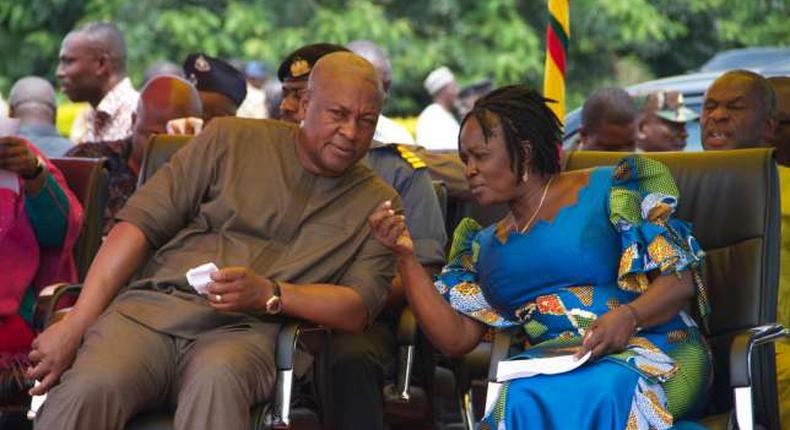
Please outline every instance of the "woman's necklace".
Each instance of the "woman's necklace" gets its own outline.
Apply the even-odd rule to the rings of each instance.
[[[553,175],[547,182],[544,188],[543,193],[538,206],[535,210],[532,215],[522,229],[519,230],[522,235],[531,225],[537,216],[544,203],[549,188],[554,178]]]

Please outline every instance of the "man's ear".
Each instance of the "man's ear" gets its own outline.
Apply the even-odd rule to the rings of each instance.
[[[99,53],[97,57],[98,67],[96,72],[100,75],[110,75],[113,69],[111,57],[107,51]]]
[[[764,124],[762,132],[760,136],[762,144],[768,144],[773,137],[777,125],[777,121],[776,117],[769,117]]]
[[[646,136],[643,130],[647,122],[644,117],[641,119],[637,120],[636,133],[638,141],[639,140],[643,140]]]
[[[298,117],[302,120],[306,117],[306,113],[308,108],[311,97],[311,92],[309,89],[304,91],[299,101],[298,108]]]

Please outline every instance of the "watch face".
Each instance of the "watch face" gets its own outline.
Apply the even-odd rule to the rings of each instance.
[[[281,310],[281,301],[279,296],[272,296],[267,300],[266,305],[266,312],[270,314],[278,314]]]

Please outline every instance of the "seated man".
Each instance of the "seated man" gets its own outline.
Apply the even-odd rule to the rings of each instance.
[[[698,119],[698,115],[692,110],[684,106],[682,93],[674,91],[670,92],[657,91],[647,95],[642,103],[640,110],[637,128],[637,146],[639,150],[646,152],[681,151],[685,148],[688,135],[686,128],[686,123]]]
[[[636,122],[637,110],[633,101],[626,91],[620,88],[603,88],[594,92],[583,104],[581,116],[581,127],[579,131],[579,140],[578,149],[594,151],[616,151],[631,152],[635,150],[636,142]]]
[[[247,85],[242,73],[226,62],[202,53],[193,53],[188,56],[183,65],[185,75],[198,89],[203,108],[203,120],[206,125],[214,118],[228,116],[236,116],[237,111],[247,96]]]
[[[78,145],[67,152],[67,156],[80,157],[106,158],[110,175],[109,200],[104,219],[104,234],[108,233],[114,224],[115,216],[135,190],[140,167],[145,146],[152,135],[166,133],[166,126],[169,121],[180,118],[201,116],[201,102],[197,91],[189,82],[174,76],[158,76],[151,79],[141,91],[136,111],[132,115],[132,136],[121,141],[88,143]]]
[[[47,157],[61,157],[73,146],[72,142],[60,134],[55,126],[55,121],[57,110],[55,99],[55,92],[51,84],[45,79],[35,76],[28,76],[18,80],[12,87],[9,98],[9,117],[20,119],[19,135],[26,138],[40,151]]]
[[[332,404],[334,428],[371,430],[384,427],[382,388],[388,370],[394,363],[396,343],[395,328],[404,297],[400,282],[395,281],[384,313],[361,334],[333,334],[330,349],[333,381],[343,381],[332,384]],[[421,264],[435,271],[443,265],[446,234],[439,204],[425,165],[399,145],[386,145],[374,140],[363,161],[377,173],[379,177],[398,191],[403,203],[406,221],[415,232],[416,253]],[[297,123],[305,119],[305,93],[302,85],[315,71],[314,67],[318,61],[334,52],[348,51],[342,47],[330,44],[316,44],[303,47],[290,54],[279,68],[284,94],[288,94],[283,103],[283,112],[291,113],[286,118],[292,122]],[[376,68],[379,79],[383,83],[381,70]],[[291,104],[299,107],[293,111]],[[357,57],[346,55],[350,60]]]
[[[372,65],[350,53],[338,53],[321,60],[312,74],[304,104],[305,118],[301,126],[272,121],[229,118],[215,121],[163,167],[129,200],[93,263],[75,308],[64,320],[49,327],[35,340],[30,357],[36,364],[28,375],[42,381],[33,394],[52,390],[37,418],[36,429],[122,429],[128,419],[141,410],[175,405],[175,429],[248,429],[251,405],[270,399],[275,378],[274,343],[280,326],[266,317],[278,313],[344,331],[360,333],[376,316],[384,303],[394,267],[392,255],[371,236],[366,219],[381,199],[397,199],[397,194],[358,162],[367,152],[384,95]],[[221,269],[213,273],[205,297],[186,284],[187,269],[212,261]]]

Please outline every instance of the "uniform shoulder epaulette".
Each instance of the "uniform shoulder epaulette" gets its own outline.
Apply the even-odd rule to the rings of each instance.
[[[421,159],[413,152],[403,145],[394,145],[399,155],[415,170],[427,167],[424,161]]]

